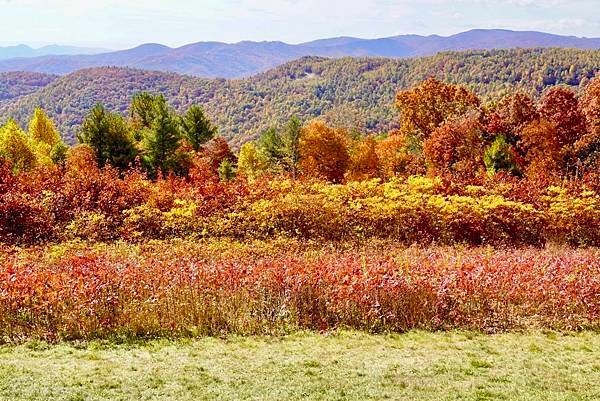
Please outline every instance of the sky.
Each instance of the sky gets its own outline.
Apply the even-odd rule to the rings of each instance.
[[[232,43],[244,40],[278,40],[290,43],[299,43],[321,38],[344,36],[371,38],[408,34],[430,34],[449,35],[475,28],[501,28],[519,30],[533,30],[579,36],[600,37],[600,0],[343,0],[0,0],[0,46],[13,45],[23,43],[37,47],[49,44],[58,44],[122,49],[150,42],[176,46],[199,41],[220,41]]]

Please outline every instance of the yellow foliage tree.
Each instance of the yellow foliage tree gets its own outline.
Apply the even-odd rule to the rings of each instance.
[[[53,122],[41,108],[37,107],[34,112],[33,118],[30,121],[28,129],[30,137],[35,141],[41,142],[53,147],[61,142],[61,138]]]
[[[252,180],[257,178],[267,170],[268,166],[268,159],[266,155],[258,149],[253,142],[248,142],[241,147],[238,158],[238,172],[242,173]]]
[[[352,148],[350,156],[350,164],[347,176],[347,180],[360,181],[377,177],[379,172],[379,161],[376,149],[376,142],[372,137],[368,137],[362,140],[361,140]]]
[[[0,130],[0,155],[10,162],[13,167],[13,171],[17,173],[23,170],[28,170],[36,166],[37,160],[35,145],[22,129],[14,120],[10,119]]]

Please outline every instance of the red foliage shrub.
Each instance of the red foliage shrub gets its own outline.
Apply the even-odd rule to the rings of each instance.
[[[296,329],[326,330],[344,327],[374,331],[403,331],[411,329],[474,329],[490,331],[537,327],[557,329],[600,328],[600,255],[598,250],[493,250],[482,248],[460,250],[444,248],[404,249],[381,244],[343,249],[298,243],[240,245],[229,243],[196,244],[177,242],[146,245],[136,249],[111,246],[96,249],[66,248],[57,254],[56,250],[6,250],[0,254],[0,336],[9,339],[36,337],[49,339],[106,337],[113,335],[155,336],[170,335],[281,333]]]

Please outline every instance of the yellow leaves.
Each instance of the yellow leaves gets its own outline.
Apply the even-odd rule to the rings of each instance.
[[[408,178],[407,183],[409,190],[424,194],[431,193],[435,192],[441,188],[442,182],[440,178],[436,177],[432,178],[420,176],[412,176]]]
[[[11,162],[15,173],[24,170],[28,170],[36,166],[37,160],[34,145],[30,139],[14,120],[10,119],[5,126],[0,129],[0,155],[4,157]]]
[[[29,135],[34,141],[41,142],[49,146],[50,149],[61,141],[61,138],[52,121],[44,112],[40,107],[35,109],[33,117],[29,124]]]
[[[293,181],[289,179],[283,179],[281,180],[277,180],[271,181],[270,180],[269,185],[272,190],[287,192],[293,187]]]
[[[51,120],[45,115],[41,109],[37,108],[33,118],[29,126],[29,132],[25,133],[17,123],[11,119],[0,129],[0,155],[8,160],[12,163],[14,172],[17,173],[23,170],[29,170],[40,165],[48,166],[52,165],[52,153],[54,148],[58,145],[62,143],[60,136],[56,130]]]
[[[347,134],[344,130],[328,127],[323,121],[313,121],[303,128],[300,140],[300,165],[303,172],[310,177],[318,177],[333,182],[341,182],[343,179],[350,162],[350,158],[347,147]]]
[[[107,216],[100,212],[81,212],[67,225],[65,233],[67,238],[78,238],[86,240],[98,241],[102,241],[110,239],[115,235],[114,226]]]
[[[185,200],[175,199],[174,202],[174,207],[169,211],[164,214],[165,219],[190,218],[194,217],[198,208],[197,204],[194,202]]]
[[[246,175],[250,180],[254,180],[259,177],[267,171],[269,164],[267,156],[263,152],[259,150],[253,142],[247,142],[241,147],[238,158],[238,171]]]

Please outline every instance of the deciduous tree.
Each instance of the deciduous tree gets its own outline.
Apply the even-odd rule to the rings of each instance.
[[[347,175],[347,179],[357,181],[369,179],[377,177],[379,174],[379,159],[376,150],[376,141],[371,137],[367,137],[362,140],[359,140],[352,148],[350,152],[350,162]]]
[[[490,145],[485,150],[483,159],[487,170],[490,174],[495,174],[503,171],[515,175],[520,175],[520,170],[518,164],[516,151],[513,146],[508,143],[503,135],[498,135]]]
[[[581,100],[581,109],[587,124],[587,132],[574,146],[576,154],[586,170],[595,169],[600,169],[600,76],[590,82]]]
[[[520,138],[520,130],[527,124],[539,118],[539,115],[532,98],[524,93],[519,92],[505,97],[497,104],[490,117],[486,129],[491,135],[504,135],[508,143],[512,145],[516,145]]]
[[[539,111],[542,118],[551,123],[556,127],[556,142],[561,148],[570,147],[584,135],[586,130],[585,118],[580,110],[579,103],[574,92],[572,90],[562,87],[553,87],[544,94],[540,102]]]
[[[9,119],[7,123],[0,129],[0,156],[10,162],[12,166],[13,172],[17,173],[22,171],[31,169],[37,165],[37,159],[33,142],[21,128],[14,119]]]
[[[480,102],[477,96],[463,87],[443,83],[435,79],[428,79],[420,85],[411,89],[399,92],[396,97],[396,106],[400,112],[401,134],[417,137],[420,141],[427,139],[433,131],[449,119],[462,115],[478,107]]]
[[[236,159],[227,142],[224,138],[220,137],[216,137],[205,146],[202,153],[203,157],[207,163],[211,166],[213,172],[218,174],[219,167],[223,162],[225,160],[229,160],[235,166]]]
[[[483,168],[482,150],[484,144],[482,136],[483,128],[479,122],[476,115],[471,115],[447,121],[433,132],[423,145],[424,155],[429,174],[441,176],[448,174],[460,179],[467,178],[474,178],[482,172]]]
[[[304,127],[301,134],[300,143],[300,165],[304,174],[310,177],[316,177],[337,183],[342,181],[348,167],[350,160],[347,147],[347,138],[345,130],[328,127],[324,122],[316,120]]]
[[[562,161],[561,148],[557,140],[557,130],[554,124],[544,119],[539,119],[526,124],[521,131],[521,139],[518,145],[525,156],[527,166],[525,172],[528,178],[533,179],[550,179],[560,174]]]
[[[424,174],[424,167],[420,159],[411,148],[411,142],[412,138],[408,138],[402,133],[395,132],[388,136],[388,137],[377,143],[376,147],[381,173],[384,178],[391,178],[397,176],[406,177],[410,175]]]
[[[52,147],[53,147],[62,141],[60,135],[56,129],[53,122],[41,108],[37,107],[34,112],[34,114],[29,124],[28,131],[31,138],[36,141],[42,142]]]
[[[238,171],[242,173],[247,177],[252,180],[256,179],[266,171],[268,167],[268,161],[264,154],[261,152],[253,142],[248,142],[241,147],[238,158]]]

